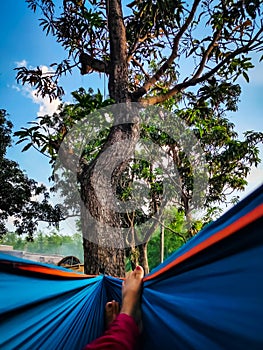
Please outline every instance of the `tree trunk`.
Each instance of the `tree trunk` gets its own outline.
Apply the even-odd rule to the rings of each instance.
[[[106,0],[107,8],[108,24],[110,39],[110,51],[109,74],[109,91],[110,97],[114,99],[116,103],[125,102],[125,103],[130,100],[129,96],[128,87],[128,71],[127,54],[127,50],[126,29],[124,23],[122,9],[121,0]]]
[[[138,246],[139,252],[140,252],[139,257],[139,263],[144,269],[145,274],[148,274],[149,272],[149,267],[147,253],[147,249],[148,241]]]
[[[82,164],[81,171],[78,176],[81,186],[81,199],[82,197],[81,209],[82,229],[84,241],[84,256],[85,272],[89,274],[96,274],[100,271],[116,276],[125,276],[125,254],[126,242],[125,231],[122,230],[120,216],[115,204],[116,190],[116,186],[121,175],[132,155],[134,147],[137,141],[139,133],[138,126],[131,124],[125,124],[113,127],[105,144],[101,152],[89,167]],[[119,165],[119,158],[123,161]]]
[[[128,253],[127,255],[130,261],[131,267],[133,271],[135,269],[138,264],[139,266],[139,250],[135,247],[131,247],[127,249],[127,253]]]
[[[117,106],[116,111],[114,114],[115,121],[107,140],[101,152],[90,166],[86,167],[83,165],[79,176],[79,180],[81,184],[82,210],[82,223],[84,247],[84,256],[85,272],[91,274],[96,274],[100,272],[118,276],[125,276],[125,238],[122,233],[120,217],[114,205],[114,200],[116,193],[116,186],[121,175],[133,155],[134,148],[139,138],[139,130],[138,125],[126,120],[127,110],[118,109],[118,103],[129,103],[130,101],[128,90],[128,74],[127,51],[126,30],[124,25],[121,2],[120,0],[110,0],[105,2],[107,3],[107,12],[110,42],[109,83],[109,92],[110,96],[115,102]]]
[[[160,262],[161,264],[164,260],[164,227],[162,224],[160,227]]]
[[[125,277],[125,261],[123,257],[123,250],[111,248],[105,248],[90,241],[84,238],[83,243],[84,253],[85,269],[85,273],[94,275],[103,274],[114,276],[120,276]]]

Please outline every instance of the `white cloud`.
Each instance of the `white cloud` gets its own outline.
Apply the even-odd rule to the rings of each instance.
[[[252,167],[250,174],[249,174],[247,179],[249,184],[254,185],[256,187],[257,187],[262,184],[263,184],[263,165],[261,165],[256,168],[257,167]]]
[[[49,115],[51,115],[57,111],[59,106],[62,102],[58,99],[55,99],[50,102],[50,100],[48,96],[44,97],[44,98],[39,95],[37,95],[37,90],[35,90],[32,86],[26,85],[20,87],[16,85],[13,85],[12,88],[19,92],[21,92],[26,97],[31,99],[33,103],[39,105],[39,109],[37,113],[38,116]],[[54,71],[52,68],[44,65],[40,67],[43,73],[46,73]],[[27,60],[23,60],[19,62],[14,62],[19,66],[26,66],[27,64]],[[32,67],[30,67],[30,69],[35,69]]]
[[[248,184],[243,192],[236,193],[239,195],[240,199],[240,200],[244,198],[254,191],[263,184],[263,165],[261,164],[256,168],[254,165],[251,169],[251,171],[246,180],[247,180]]]
[[[50,102],[50,101],[49,97],[45,97],[43,98],[37,94],[36,90],[35,90],[31,88],[28,92],[28,96],[33,102],[34,103],[39,105],[39,109],[37,113],[38,116],[42,116],[48,114],[46,115],[51,115],[57,111],[59,106],[61,103],[62,102],[58,99],[55,99]]]
[[[11,88],[17,91],[17,92],[21,92],[21,88],[18,86],[13,84],[11,87],[13,87]],[[9,85],[8,86],[9,88]]]
[[[16,61],[15,63],[17,67],[21,67],[25,66],[26,67],[28,63],[25,59],[24,59],[20,61]]]
[[[45,73],[43,74],[50,72],[54,72],[54,69],[50,67],[44,65],[40,66],[40,67],[42,71],[42,73]]]

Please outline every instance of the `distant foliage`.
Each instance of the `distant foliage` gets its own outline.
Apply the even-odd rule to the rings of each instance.
[[[194,235],[202,228],[205,223],[204,220],[193,220],[192,224],[190,229],[185,217],[184,211],[179,210],[175,207],[171,207],[166,209],[163,216],[163,220],[149,241],[148,246],[148,261],[150,270],[159,265],[160,263],[161,240],[160,238],[162,226],[163,224],[164,232],[164,247],[163,245],[164,257],[163,255],[164,260],[177,250],[183,245]]]
[[[33,240],[29,241],[25,236],[19,236],[15,233],[10,232],[3,236],[0,240],[0,244],[9,245],[13,246],[13,249],[18,250],[34,253],[47,254],[55,254],[65,256],[75,256],[81,261],[83,261],[83,253],[82,236],[79,232],[72,235],[62,235],[55,232],[48,233],[39,232],[35,235]]]

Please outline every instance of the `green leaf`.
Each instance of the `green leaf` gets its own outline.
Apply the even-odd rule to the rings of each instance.
[[[249,83],[249,77],[247,73],[245,72],[243,72],[243,76],[248,83]]]
[[[22,152],[24,152],[28,150],[29,148],[33,146],[33,143],[28,143],[22,150]]]

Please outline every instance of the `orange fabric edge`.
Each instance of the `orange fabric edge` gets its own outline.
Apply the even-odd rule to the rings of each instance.
[[[250,223],[263,216],[263,203],[250,212],[239,219],[225,228],[219,231],[212,236],[207,239],[191,249],[158,271],[157,271],[151,275],[144,277],[143,281],[151,280],[163,273],[167,271],[178,264],[191,257],[212,245],[229,236]]]
[[[46,274],[51,275],[63,277],[82,278],[92,278],[100,276],[98,275],[94,275],[80,274],[73,272],[62,271],[47,267],[34,265],[18,265],[17,267],[22,270],[30,271],[38,273]],[[121,280],[125,280],[125,278],[124,277],[120,277],[110,276]]]
[[[57,276],[61,277],[80,278],[87,278],[96,277],[96,275],[92,275],[80,274],[74,272],[68,271],[57,270],[51,267],[40,266],[36,265],[31,265],[27,264],[17,263],[6,261],[4,263],[9,264],[16,268],[20,270],[29,271],[42,274]]]
[[[18,268],[22,270],[30,271],[38,273],[56,276],[63,277],[75,278],[79,278],[83,279],[84,278],[88,278],[95,277],[95,275],[91,275],[79,274],[74,272],[58,270],[51,268],[42,266],[32,265],[19,265]]]
[[[100,275],[95,275],[81,274],[69,271],[65,271],[57,270],[52,267],[48,267],[35,265],[25,264],[7,261],[8,260],[5,260],[1,262],[3,262],[8,265],[11,265],[17,269],[43,274],[62,277],[77,278],[83,279],[88,278],[92,278],[97,277]],[[111,276],[112,277],[121,280],[125,280],[125,277],[121,277]]]

